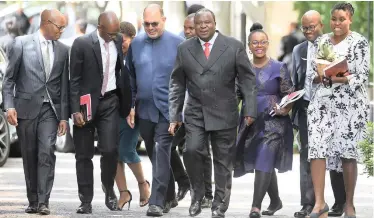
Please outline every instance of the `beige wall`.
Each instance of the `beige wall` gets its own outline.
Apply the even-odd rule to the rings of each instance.
[[[289,1],[282,1],[276,2],[265,2],[265,21],[264,30],[268,33],[270,40],[269,55],[275,59],[279,53],[280,43],[281,37],[289,33],[289,23],[297,21],[298,15],[293,9],[293,2]]]

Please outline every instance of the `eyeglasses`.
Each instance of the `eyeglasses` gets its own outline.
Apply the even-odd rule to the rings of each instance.
[[[251,44],[256,47],[260,45],[265,46],[269,44],[269,41],[266,40],[262,41],[258,41],[254,40],[256,41],[252,41],[248,43],[250,45]]]
[[[60,26],[50,20],[47,20],[48,22],[52,24],[60,30],[58,31],[62,31],[60,32],[64,31],[65,27],[66,26]]]
[[[302,26],[301,25],[300,30],[305,33],[306,32],[310,31],[313,32],[315,30],[316,26],[317,25],[311,25],[307,27],[306,26]]]
[[[99,25],[99,27],[101,30],[103,32],[110,38],[113,40],[117,38],[117,36],[121,33],[119,32],[108,32],[104,30],[103,26]]]
[[[152,26],[153,27],[157,27],[159,24],[159,22],[145,22],[142,24],[146,27]]]

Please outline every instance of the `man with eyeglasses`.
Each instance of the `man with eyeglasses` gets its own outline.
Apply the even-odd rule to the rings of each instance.
[[[143,16],[145,33],[140,33],[132,42],[129,48],[126,61],[126,66],[130,69],[130,74],[133,98],[132,112],[136,112],[139,119],[139,127],[140,135],[144,140],[147,152],[152,164],[152,189],[147,212],[147,216],[161,216],[172,208],[178,206],[178,201],[176,200],[174,178],[170,164],[171,144],[173,136],[168,133],[169,123],[169,115],[168,100],[170,75],[173,69],[178,46],[184,39],[164,29],[166,18],[160,5],[156,4],[150,4],[144,9]],[[136,113],[129,113],[133,115]]]
[[[21,149],[26,185],[27,196],[29,205],[24,212],[29,213],[38,213],[42,215],[50,215],[49,200],[52,189],[54,178],[56,156],[54,154],[57,135],[61,136],[66,133],[69,114],[68,89],[69,72],[68,68],[69,64],[68,47],[57,41],[60,37],[66,23],[63,14],[57,10],[44,10],[41,14],[40,30],[31,35],[17,37],[8,51],[9,62],[3,82],[3,90],[4,108],[7,112],[7,119],[10,124],[16,126],[18,138]]]
[[[74,42],[71,49],[70,82],[70,91],[71,111],[73,115],[74,125],[74,137],[78,191],[81,204],[76,212],[80,214],[88,214],[92,213],[92,201],[94,193],[93,165],[92,160],[95,152],[94,141],[94,133],[96,128],[98,134],[99,140],[98,148],[101,154],[100,164],[102,188],[105,194],[105,205],[111,210],[118,210],[117,199],[113,189],[117,166],[118,150],[120,135],[119,137],[120,116],[125,119],[129,115],[131,103],[131,97],[130,82],[127,70],[123,62],[122,41],[122,37],[119,33],[120,28],[120,24],[119,20],[114,12],[107,11],[99,15],[98,22],[98,29],[89,34],[77,38]],[[81,109],[81,102],[80,97],[89,95],[92,115],[92,119],[89,121],[86,111]]]
[[[314,84],[307,84],[306,73],[312,67],[311,63],[314,58],[314,56],[316,45],[313,44],[322,33],[323,26],[319,12],[312,10],[305,13],[301,19],[302,25],[300,28],[307,40],[298,45],[293,49],[292,58],[292,79],[296,90],[305,89],[306,92],[303,97],[295,103],[292,112],[292,118],[294,126],[299,132],[300,141],[300,183],[301,201],[302,209],[294,214],[295,217],[302,218],[308,216],[314,207],[315,199],[313,186],[310,169],[310,165],[308,161],[308,139],[307,116],[307,108],[312,95]],[[341,216],[343,211],[345,200],[345,196],[344,183],[342,174],[335,171],[330,171],[331,182],[335,198],[335,203],[329,216]],[[339,215],[340,210],[341,214]]]

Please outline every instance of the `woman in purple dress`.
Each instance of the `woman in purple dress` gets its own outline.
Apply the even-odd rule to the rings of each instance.
[[[234,177],[239,177],[255,171],[255,177],[252,207],[249,217],[252,218],[260,217],[261,205],[267,191],[271,200],[268,209],[262,212],[262,215],[272,215],[278,210],[282,209],[282,203],[279,197],[277,179],[275,168],[277,168],[279,173],[285,172],[292,169],[293,147],[293,133],[292,124],[288,113],[292,106],[291,104],[286,107],[275,111],[276,115],[272,117],[269,114],[271,110],[276,109],[275,105],[281,101],[282,97],[290,93],[294,90],[290,76],[285,63],[279,62],[268,57],[266,53],[269,43],[267,34],[262,29],[262,24],[256,23],[250,28],[251,32],[248,37],[250,51],[253,55],[252,68],[256,72],[257,98],[257,117],[253,125],[247,126],[243,116],[241,117],[237,142],[237,150]],[[240,90],[237,95],[241,98]]]

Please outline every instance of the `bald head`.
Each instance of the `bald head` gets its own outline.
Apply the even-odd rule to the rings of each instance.
[[[310,10],[308,11],[302,16],[301,20],[306,19],[312,19],[317,21],[318,22],[322,23],[322,21],[321,16],[319,12],[314,10]]]
[[[119,24],[119,20],[117,16],[114,12],[110,11],[106,11],[102,13],[99,16],[98,21],[98,25],[109,25],[107,24],[118,22]]]
[[[47,10],[43,10],[41,14],[41,20],[42,24],[48,22],[48,20],[54,21],[65,20],[65,16],[59,11],[56,9],[49,9],[51,10],[45,9]]]
[[[43,36],[48,40],[58,40],[60,37],[66,25],[66,20],[64,15],[59,11],[55,9],[46,9],[48,10],[43,10],[41,14],[41,18],[40,29]]]
[[[116,39],[118,37],[120,29],[120,24],[119,20],[117,16],[114,12],[110,11],[105,11],[99,15],[98,22],[98,28],[99,34],[102,39],[104,39],[104,41],[109,42]]]
[[[308,41],[314,42],[314,41],[318,36],[322,35],[323,24],[322,21],[321,16],[319,12],[314,10],[309,10],[311,11],[308,11],[302,16],[301,21],[302,26],[301,28],[304,35]]]
[[[143,13],[143,18],[145,14],[146,13],[159,13],[160,16],[164,16],[164,12],[162,8],[159,4],[149,4],[149,5],[145,7]]]

